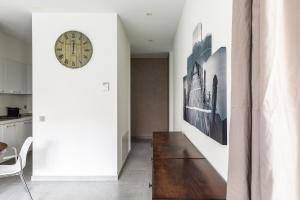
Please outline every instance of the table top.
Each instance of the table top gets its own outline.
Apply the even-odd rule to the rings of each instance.
[[[192,200],[198,200],[211,199],[226,200],[226,183],[207,161],[206,159],[161,159],[159,160],[154,160],[153,162],[155,170],[153,180],[153,199],[169,199]]]
[[[3,143],[0,142],[0,152],[1,152],[7,148],[7,144]]]
[[[180,132],[154,132],[153,135],[153,155],[154,159],[178,159],[183,158],[204,159],[205,157],[198,150],[189,140],[185,135]]]

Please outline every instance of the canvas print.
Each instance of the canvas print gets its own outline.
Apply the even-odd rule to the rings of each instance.
[[[193,47],[191,55],[187,58],[187,74],[183,79],[183,90],[184,94],[183,105],[184,120],[199,129],[200,131],[223,145],[227,145],[227,83],[226,79],[227,73],[226,71],[227,63],[226,47],[221,47],[216,51],[212,53],[212,43],[213,37],[210,33],[203,38],[202,35],[202,25],[200,22],[196,27],[193,33]]]

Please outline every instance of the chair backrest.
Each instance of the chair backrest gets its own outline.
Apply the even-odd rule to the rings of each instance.
[[[33,138],[32,137],[28,137],[25,141],[23,145],[22,146],[21,150],[19,154],[19,157],[21,157],[22,165],[22,167],[23,169],[26,165],[26,160],[29,149],[33,141]]]

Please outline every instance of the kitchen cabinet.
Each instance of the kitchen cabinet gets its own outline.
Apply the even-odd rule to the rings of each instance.
[[[7,76],[6,85],[6,90],[8,93],[12,93],[16,94],[21,93],[21,82],[20,78],[22,75],[21,68],[19,71],[20,66],[16,62],[9,60],[7,60],[6,65],[6,78]]]
[[[6,64],[4,60],[2,59],[0,59],[0,93],[5,93],[6,89]]]
[[[11,123],[9,124],[5,124],[3,127],[3,142],[7,144],[9,146],[13,146],[17,148],[18,150],[17,145],[18,145],[17,130],[17,124],[15,123]]]
[[[4,126],[0,125],[0,142],[3,141],[3,127]]]
[[[2,59],[0,58],[0,93],[17,94],[30,94],[32,93],[31,76],[32,78],[31,72],[32,70],[30,65],[28,65],[15,61],[7,59]]]
[[[20,146],[21,147],[26,139],[26,138],[31,136],[32,134],[32,121],[22,121],[24,122],[19,122],[17,126],[18,140],[18,146]]]
[[[27,76],[26,83],[27,81],[26,86],[26,93],[28,94],[32,94],[32,66],[30,65],[26,65],[26,72]]]
[[[31,119],[29,120],[27,119],[23,121],[13,122],[1,125],[2,128],[1,129],[2,131],[0,141],[5,143],[9,145],[10,146],[15,146],[18,152],[20,151],[23,144],[27,137],[30,137],[32,134],[32,121]]]

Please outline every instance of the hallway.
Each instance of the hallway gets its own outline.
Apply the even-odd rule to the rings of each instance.
[[[65,200],[67,199],[78,200],[148,200],[152,199],[152,191],[148,186],[151,181],[152,166],[151,161],[152,151],[149,143],[132,143],[132,149],[120,178],[118,182],[109,181],[105,182],[30,182],[28,183],[34,198],[38,200]],[[24,191],[23,186],[18,177],[1,178],[0,185],[0,199],[11,200],[29,200],[28,196]],[[31,162],[31,157],[30,155],[28,165],[25,170],[26,178],[29,182],[30,178],[32,169]]]

